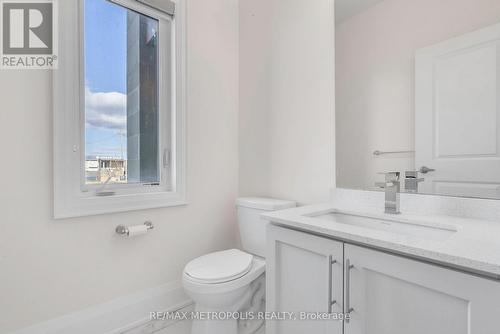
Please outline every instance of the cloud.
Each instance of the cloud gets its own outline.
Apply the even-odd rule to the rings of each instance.
[[[95,93],[86,88],[86,92],[85,96],[86,102],[86,124],[93,127],[111,130],[125,132],[127,124],[127,95],[116,92],[109,92],[105,93],[99,92]]]

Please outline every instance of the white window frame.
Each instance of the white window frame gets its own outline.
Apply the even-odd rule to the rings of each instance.
[[[58,56],[59,68],[53,73],[54,107],[54,215],[56,219],[183,205],[187,204],[186,197],[186,80],[185,61],[186,57],[185,18],[185,0],[177,0],[174,18],[136,0],[112,0],[117,4],[159,20],[159,33],[160,39],[167,19],[172,21],[172,47],[171,54],[174,65],[172,71],[173,78],[171,96],[171,137],[167,138],[161,126],[159,128],[161,180],[159,185],[130,184],[124,185],[110,185],[105,187],[104,193],[99,191],[103,187],[85,185],[85,144],[84,140],[85,126],[85,96],[84,77],[83,0],[59,0],[59,52]],[[168,94],[162,91],[166,79],[162,68],[167,65],[165,55],[170,48],[160,41],[159,58],[160,76],[159,101],[160,105],[159,118],[160,125],[164,121],[165,103],[168,99]],[[167,144],[170,150],[169,165],[171,176],[171,182],[166,182],[164,164],[163,150]]]

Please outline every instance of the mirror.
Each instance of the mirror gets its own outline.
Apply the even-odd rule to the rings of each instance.
[[[455,196],[500,199],[500,1],[474,0],[336,0],[336,140],[337,186],[343,188],[377,190],[375,184],[384,180],[383,172],[400,172],[402,191]]]

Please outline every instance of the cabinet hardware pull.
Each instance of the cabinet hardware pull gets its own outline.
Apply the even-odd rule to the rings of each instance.
[[[332,266],[338,262],[332,258],[334,257],[330,256],[329,257],[329,269],[328,288],[328,314],[332,313],[332,309],[335,304],[337,303],[336,300],[332,300],[333,288],[333,271]]]
[[[352,268],[354,268],[354,265],[351,265],[350,261],[348,258],[346,261],[346,275],[345,290],[346,288],[345,295],[345,303],[346,315],[349,315],[349,317],[346,317],[346,323],[349,323],[350,314],[355,310],[351,307],[350,294],[351,277],[350,273]]]

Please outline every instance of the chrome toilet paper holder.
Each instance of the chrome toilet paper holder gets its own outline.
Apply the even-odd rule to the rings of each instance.
[[[117,234],[125,236],[128,236],[129,234],[129,228],[123,225],[118,225],[115,230]],[[144,224],[147,228],[148,231],[154,229],[154,226],[152,222],[148,221],[147,220]]]

